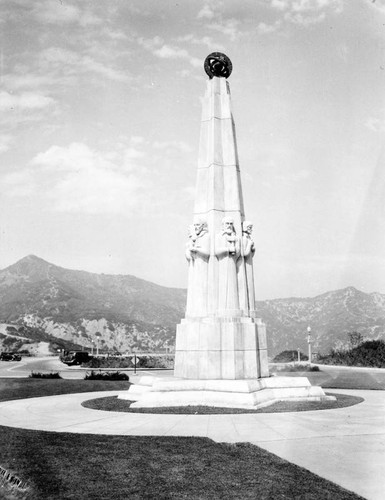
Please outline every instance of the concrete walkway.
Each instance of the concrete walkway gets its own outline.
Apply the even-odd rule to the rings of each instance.
[[[333,392],[362,396],[365,400],[362,404],[342,409],[289,413],[219,415],[166,415],[108,412],[93,410],[82,407],[81,402],[89,399],[117,395],[118,391],[90,393],[34,398],[0,403],[0,425],[6,426],[55,432],[119,435],[166,436],[197,436],[208,437],[218,442],[251,442],[291,462],[303,467],[368,499],[379,500],[384,499],[385,483],[385,394],[381,391],[365,391],[337,390]]]

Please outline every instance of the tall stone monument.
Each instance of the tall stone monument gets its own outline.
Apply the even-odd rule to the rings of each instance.
[[[209,77],[203,103],[198,166],[193,223],[186,249],[189,272],[186,316],[177,328],[174,376],[190,379],[251,379],[269,376],[265,326],[256,316],[253,271],[253,257],[255,248],[252,236],[252,223],[245,221],[245,217],[234,121],[232,116],[230,89],[227,77],[231,75],[232,64],[225,54],[213,53],[205,60],[205,69]]]
[[[138,407],[201,405],[246,408],[253,408],[284,399],[318,400],[327,398],[320,387],[312,387],[307,378],[269,377],[265,326],[255,310],[255,296],[253,270],[253,257],[256,249],[252,234],[253,224],[245,218],[234,122],[231,109],[230,89],[227,80],[232,70],[232,63],[225,54],[213,53],[206,58],[205,70],[209,77],[203,103],[200,144],[194,212],[185,251],[188,267],[188,286],[186,312],[185,317],[177,327],[174,377],[166,378],[143,377],[119,398],[137,401],[131,406]]]

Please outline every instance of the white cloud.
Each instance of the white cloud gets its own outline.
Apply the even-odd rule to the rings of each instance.
[[[55,101],[50,97],[35,93],[31,92],[25,92],[18,95],[12,94],[5,91],[1,91],[0,94],[0,109],[5,111],[14,109],[19,110],[33,110],[45,108],[53,104]]]
[[[200,67],[202,63],[199,59],[192,56],[190,54],[187,50],[179,47],[166,44],[165,45],[160,37],[155,37],[152,39],[148,39],[138,38],[137,40],[139,44],[149,51],[154,55],[163,59],[182,59],[188,61],[192,66],[196,67]]]
[[[272,0],[271,2],[271,6],[276,9],[281,11],[287,9],[289,2],[288,0]]]
[[[85,8],[81,9],[78,5],[71,4],[68,0],[63,1],[53,0],[46,0],[38,1],[34,0],[32,13],[37,20],[43,23],[56,24],[62,25],[65,24],[78,24],[82,27],[86,27],[92,25],[98,25],[102,23],[102,20],[89,10]]]
[[[107,27],[103,29],[103,34],[104,34],[108,37],[113,40],[127,40],[128,38],[128,36],[126,34],[119,30],[113,30]]]
[[[191,70],[187,69],[182,69],[184,70],[177,71],[177,73],[180,77],[185,78],[189,78],[193,75],[192,74]]]
[[[157,36],[156,36],[151,39],[147,39],[140,37],[137,39],[138,43],[146,49],[150,51],[154,50],[161,45],[163,45],[164,41],[161,37]]]
[[[113,68],[95,60],[89,57],[84,56],[81,61],[80,66],[91,72],[104,76],[113,81],[128,82],[132,78],[127,74],[119,70]]]
[[[325,8],[329,8],[335,11],[340,12],[343,6],[343,0],[293,0],[291,3],[291,7],[293,11],[298,12],[307,12],[320,10]]]
[[[369,117],[364,124],[364,126],[371,130],[375,132],[384,132],[385,130],[385,120],[374,117]]]
[[[374,9],[383,14],[384,12],[385,14],[385,1],[383,0],[367,0],[367,3]]]
[[[12,136],[8,134],[0,134],[0,154],[5,152],[10,149],[12,143],[14,139],[13,136]]]
[[[277,20],[275,23],[271,24],[267,24],[263,22],[259,23],[257,27],[257,32],[262,35],[269,34],[275,32],[279,29],[281,25],[281,21]]]
[[[325,20],[327,13],[340,14],[343,10],[343,0],[268,0],[268,4],[275,10],[283,15],[283,19],[290,23],[300,25],[305,27],[323,22]],[[265,33],[269,32],[270,27],[275,25],[267,25],[264,23],[260,23],[260,32]]]
[[[184,49],[183,49],[176,47],[172,47],[168,45],[164,45],[160,48],[153,51],[154,54],[162,58],[188,58],[189,56],[188,52]]]
[[[207,4],[206,3],[198,13],[197,16],[198,19],[206,18],[207,19],[213,19],[211,18],[215,17],[215,13],[211,7]]]
[[[183,153],[189,153],[193,151],[193,150],[190,145],[183,141],[177,141],[173,140],[175,141],[156,141],[152,144],[155,149],[166,150],[174,150],[179,151]]]
[[[206,36],[201,37],[197,37],[192,34],[188,34],[183,36],[176,39],[177,42],[187,42],[196,45],[204,45],[208,47],[211,51],[220,51],[225,50],[224,46],[223,46],[216,41],[214,41],[212,37]]]
[[[72,143],[67,147],[53,146],[43,153],[38,154],[31,163],[36,168],[35,176],[43,174],[51,177],[51,187],[46,193],[46,197],[51,201],[53,210],[62,212],[95,214],[120,214],[128,216],[140,206],[144,199],[143,189],[147,183],[142,175],[143,171],[138,169],[136,165],[132,163],[133,158],[137,159],[141,155],[133,155],[131,150],[127,150],[118,159],[116,155],[93,150],[84,143]]]
[[[14,72],[3,75],[3,83],[6,88],[19,89],[29,89],[40,88],[53,83],[50,75],[39,75],[31,73],[29,68],[25,67],[18,67]]]
[[[274,176],[276,180],[283,181],[289,184],[294,183],[296,183],[309,178],[311,174],[309,170],[305,169],[301,169],[303,170],[295,171],[290,173],[284,174],[277,174]]]
[[[144,137],[140,136],[132,136],[130,140],[131,144],[136,145],[143,144],[145,141]]]
[[[241,33],[238,28],[240,21],[233,19],[228,19],[226,20],[221,20],[215,23],[209,24],[207,26],[209,29],[217,31],[230,38],[231,41],[235,41],[239,37]]]
[[[40,71],[49,70],[58,72],[51,78],[56,81],[58,78],[58,73],[62,73],[68,77],[74,77],[80,74],[92,73],[103,76],[111,80],[125,82],[131,80],[131,76],[126,73],[112,67],[108,64],[98,61],[87,55],[79,55],[73,51],[57,47],[51,47],[39,53],[39,63]]]
[[[1,178],[2,191],[2,195],[5,196],[5,195],[12,198],[17,197],[23,197],[31,195],[34,191],[36,187],[34,177],[32,172],[28,169],[24,169],[21,171],[11,172],[3,175]]]
[[[146,155],[145,154],[144,152],[132,147],[125,149],[125,151],[124,156],[127,161],[131,160],[135,160],[141,158],[142,158]]]
[[[285,20],[286,20],[292,23],[304,26],[308,26],[320,23],[326,18],[325,12],[321,12],[320,14],[316,15],[305,15],[298,12],[289,12],[285,14]]]

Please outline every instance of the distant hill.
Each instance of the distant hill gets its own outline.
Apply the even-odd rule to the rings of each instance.
[[[31,254],[0,272],[0,345],[12,345],[12,338],[18,348],[23,344],[23,337],[35,342],[41,341],[71,346],[89,346],[99,338],[100,347],[126,352],[133,349],[155,351],[174,344],[176,325],[184,315],[186,290],[163,287],[132,276],[98,274],[66,269],[47,262]],[[326,353],[333,347],[337,347],[347,343],[347,333],[356,330],[366,338],[373,339],[384,338],[385,328],[385,296],[378,293],[366,294],[351,287],[326,293],[313,298],[295,298],[258,301],[256,307],[267,326],[269,353],[271,357],[284,350],[299,348],[306,353],[306,330],[308,325],[312,327],[313,350]]]
[[[347,332],[358,331],[367,339],[376,339],[385,338],[385,295],[376,292],[368,294],[357,290],[352,286],[347,288],[322,294],[313,298],[299,298],[277,299],[257,302],[256,309],[267,325],[269,347],[272,355],[286,350],[299,348],[307,354],[307,326],[311,327],[312,348],[313,352],[329,353],[330,348],[346,346],[348,341]]]
[[[186,292],[180,289],[166,288],[132,276],[95,274],[87,272],[66,269],[47,262],[33,255],[29,255],[0,272],[0,322],[19,325],[19,334],[36,338],[43,332],[52,336],[70,341],[76,344],[90,346],[96,332],[100,332],[100,344],[111,349],[126,350],[134,348],[152,350],[162,347],[166,341],[173,345],[176,324],[183,315],[186,299]]]

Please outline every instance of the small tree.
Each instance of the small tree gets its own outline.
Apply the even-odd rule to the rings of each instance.
[[[349,341],[350,347],[353,348],[358,346],[362,343],[364,339],[361,333],[357,332],[358,331],[348,332],[347,334]]]

